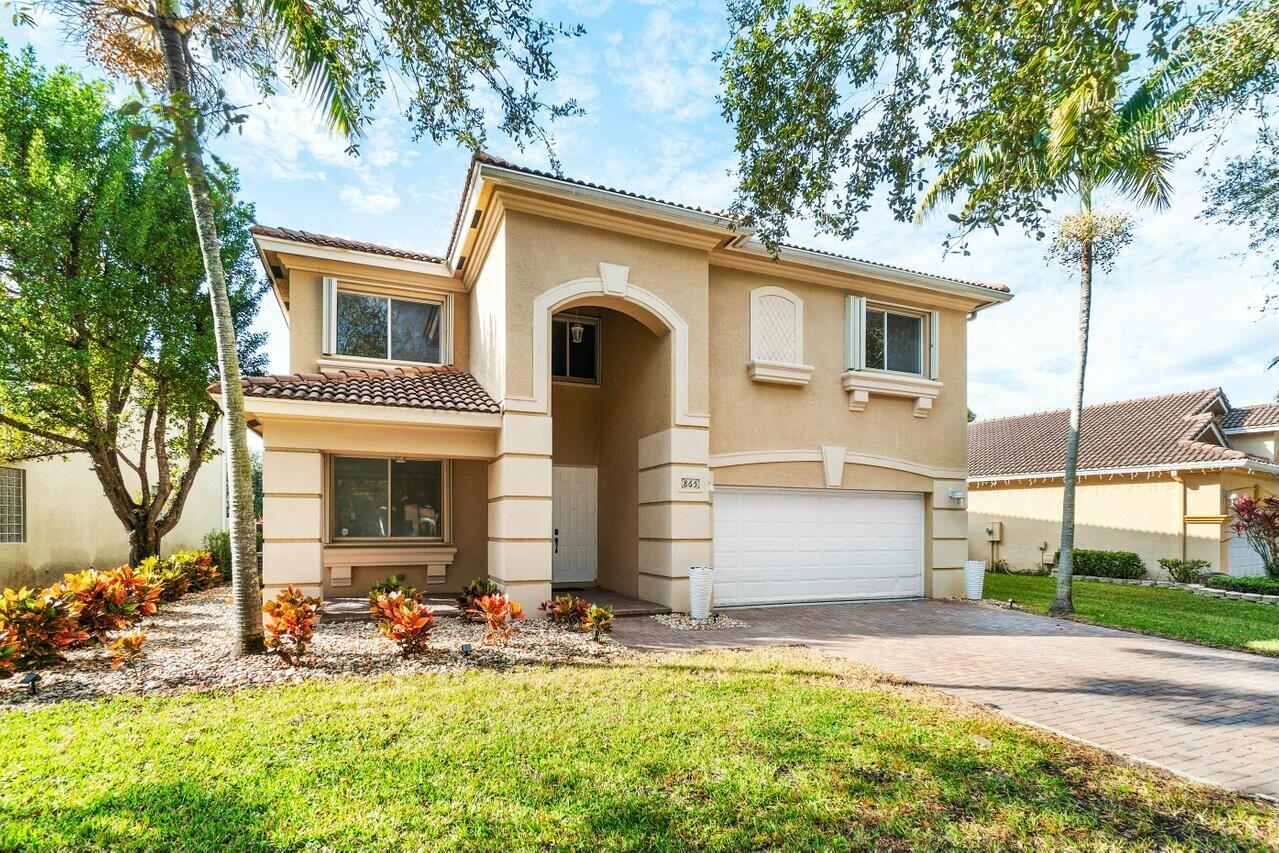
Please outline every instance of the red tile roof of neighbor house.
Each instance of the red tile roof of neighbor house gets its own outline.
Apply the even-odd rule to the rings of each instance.
[[[1083,414],[1078,471],[1253,461],[1270,461],[1214,443],[1211,426],[1221,424],[1212,411],[1213,402],[1227,399],[1219,387],[1196,391],[1086,406]],[[969,477],[993,477],[1062,472],[1070,411],[1063,409],[970,423],[969,428]],[[1226,418],[1238,411],[1231,409]]]
[[[471,374],[452,367],[400,367],[332,370],[313,374],[293,374],[245,377],[242,382],[246,397],[281,399],[485,413],[499,413],[500,408]],[[208,388],[211,394],[220,394],[220,383],[215,383]]]
[[[738,219],[737,215],[727,211],[718,211],[661,199],[605,185],[567,177],[563,175],[519,165],[483,152],[476,152],[472,159],[472,171],[477,164],[485,164],[527,175],[544,178],[708,216],[722,220],[724,228],[731,228]],[[443,264],[444,259],[434,255],[300,230],[254,224],[250,229],[252,234],[309,244]],[[925,275],[955,283],[980,287],[1002,293],[1011,292],[1006,285],[920,272],[906,268],[824,250],[782,243],[782,249],[796,250],[836,259],[868,264],[900,272]],[[454,221],[450,247],[457,238],[467,201],[465,190]]]
[[[1232,409],[1223,419],[1223,429],[1244,429],[1269,426],[1279,427],[1279,403],[1266,403]]]

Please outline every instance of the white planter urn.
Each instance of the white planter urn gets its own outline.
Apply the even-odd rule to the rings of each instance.
[[[713,568],[706,566],[694,566],[689,569],[690,615],[692,619],[706,619],[710,617],[711,613],[713,589]]]
[[[985,561],[975,560],[969,560],[964,563],[965,597],[970,600],[981,600],[983,592],[985,569]]]

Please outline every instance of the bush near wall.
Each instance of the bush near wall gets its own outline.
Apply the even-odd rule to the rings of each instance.
[[[1265,576],[1252,576],[1244,577],[1221,575],[1213,575],[1204,579],[1204,584],[1209,587],[1237,592],[1265,595],[1279,595],[1279,579],[1272,578]]]
[[[1139,555],[1133,552],[1083,549],[1075,549],[1072,575],[1133,579],[1143,578],[1146,574],[1146,568]],[[1056,553],[1056,564],[1060,565],[1061,553],[1059,549]]]

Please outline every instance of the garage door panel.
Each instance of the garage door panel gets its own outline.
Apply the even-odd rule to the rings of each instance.
[[[715,602],[724,605],[797,601],[920,596],[923,591],[923,500],[920,494],[844,491],[752,490],[718,489],[714,498]]]

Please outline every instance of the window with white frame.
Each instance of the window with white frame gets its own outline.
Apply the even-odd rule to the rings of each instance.
[[[333,277],[324,279],[325,316],[325,354],[329,355],[432,364],[445,363],[448,355],[448,297],[407,299],[341,288]]]
[[[752,361],[762,361],[793,365],[803,364],[803,302],[798,296],[782,288],[774,286],[765,286],[752,290],[750,296],[750,356]]]
[[[16,468],[0,467],[0,544],[24,543],[25,539],[25,470]]]
[[[848,300],[849,370],[872,370],[937,379],[938,312],[870,301],[863,297],[850,296]]]
[[[330,461],[331,538],[335,541],[350,540],[369,540],[444,539],[448,468],[445,460],[372,457],[333,456]]]

